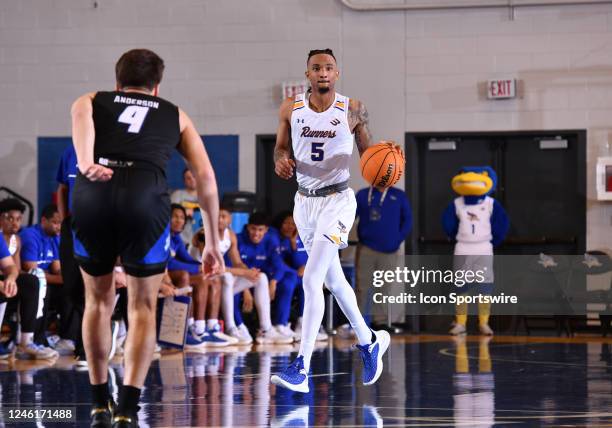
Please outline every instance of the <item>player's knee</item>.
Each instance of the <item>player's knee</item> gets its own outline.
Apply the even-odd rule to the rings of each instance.
[[[303,281],[303,290],[305,295],[309,295],[316,292],[317,290],[321,290],[321,284],[320,282],[310,278],[305,277]]]
[[[334,272],[328,272],[325,279],[325,287],[333,294],[339,290],[348,287],[350,288],[350,285],[346,279],[343,274],[338,274]]]
[[[213,278],[210,282],[211,290],[212,288],[213,292],[219,292],[221,289],[221,284],[222,282],[220,278]]]
[[[113,301],[99,294],[95,293],[91,293],[86,296],[85,302],[85,312],[94,313],[104,318],[106,317],[110,318],[113,312],[114,308]]]
[[[184,271],[179,271],[175,274],[175,278],[174,285],[177,287],[181,288],[189,285],[190,283],[190,276],[188,272],[183,270]]]
[[[221,276],[221,281],[222,279],[223,286],[228,287],[233,287],[234,283],[234,275],[229,272],[224,272]]]
[[[297,273],[293,271],[290,271],[285,275],[284,280],[286,283],[288,288],[292,290],[297,286],[298,281],[298,277]]]
[[[155,306],[148,305],[144,304],[136,308],[133,307],[128,309],[128,322],[130,326],[155,325]],[[137,331],[145,331],[140,329]]]
[[[156,307],[157,300],[157,296],[148,296],[143,295],[139,296],[136,296],[136,298],[128,300],[128,317],[131,321],[131,315],[139,317],[148,317],[154,315]]]
[[[264,273],[259,273],[259,275],[257,283],[258,286],[267,287],[269,283],[267,275]]]

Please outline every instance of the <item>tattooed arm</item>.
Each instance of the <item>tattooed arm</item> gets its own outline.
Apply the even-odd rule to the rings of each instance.
[[[360,157],[367,148],[374,144],[369,126],[369,114],[364,104],[358,100],[350,99],[348,117],[350,129],[355,134],[355,141],[360,155]]]
[[[350,99],[348,117],[350,129],[355,134],[355,141],[359,151],[360,156],[370,147],[376,144],[378,144],[372,140],[372,135],[369,126],[369,114],[364,104],[358,100]],[[402,148],[399,145],[392,141],[384,141],[390,143],[404,156]]]
[[[276,137],[276,143],[274,151],[275,172],[280,177],[287,180],[292,177],[295,166],[294,160],[290,159],[290,141],[289,136],[291,125],[290,120],[294,98],[290,97],[283,102],[279,110],[279,122]]]

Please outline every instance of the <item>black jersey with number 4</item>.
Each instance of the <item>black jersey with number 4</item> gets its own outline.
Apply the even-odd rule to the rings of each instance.
[[[179,112],[177,106],[161,98],[144,94],[132,92],[115,92],[97,92],[93,100],[93,117],[95,128],[95,137],[94,154],[96,163],[100,163],[100,158],[116,161],[133,162],[137,165],[145,166],[150,165],[157,167],[164,173],[172,152],[180,142]]]

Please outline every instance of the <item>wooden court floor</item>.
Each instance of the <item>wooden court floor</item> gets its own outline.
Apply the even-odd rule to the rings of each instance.
[[[250,426],[297,427],[506,427],[612,427],[612,340],[595,337],[559,338],[498,336],[492,339],[473,336],[456,339],[445,336],[395,336],[385,361],[384,374],[376,385],[367,387],[361,384],[361,362],[350,342],[336,339],[320,345],[313,356],[311,392],[304,395],[280,389],[268,382],[270,375],[291,361],[300,345],[229,348],[219,352],[187,353],[166,350],[153,361],[142,397],[140,427],[245,427]],[[87,372],[76,368],[69,357],[60,357],[57,361],[29,362],[11,360],[0,363],[0,380],[2,408],[2,426],[79,426],[88,427],[89,395]],[[42,407],[54,406],[73,407],[78,419],[73,423],[9,423],[4,409],[33,406]],[[111,365],[110,377],[114,392],[122,377],[121,359],[116,357]]]

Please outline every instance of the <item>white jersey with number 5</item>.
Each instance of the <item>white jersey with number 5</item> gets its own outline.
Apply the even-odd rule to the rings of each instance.
[[[317,189],[347,181],[350,175],[349,171],[354,142],[348,121],[349,98],[335,92],[335,100],[327,110],[319,113],[310,109],[307,95],[303,93],[295,97],[291,119],[291,133],[293,150],[296,163],[296,172],[298,184],[304,188]]]

